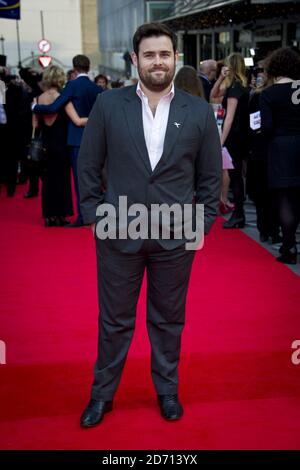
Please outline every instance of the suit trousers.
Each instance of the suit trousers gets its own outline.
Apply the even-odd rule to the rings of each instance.
[[[98,355],[94,371],[94,379],[91,396],[95,399],[112,400],[117,389],[135,328],[136,310],[137,303],[145,270],[147,277],[147,328],[151,346],[151,372],[155,388],[158,394],[175,394],[178,390],[178,369],[181,341],[181,335],[185,320],[185,306],[189,280],[192,264],[195,252],[185,250],[185,244],[171,250],[165,250],[155,240],[146,240],[137,253],[126,253],[115,250],[110,245],[108,240],[100,240],[96,238],[99,305],[100,309],[99,322]]]
[[[77,167],[78,163],[78,156],[80,147],[74,146],[70,146],[69,148],[69,152],[71,161],[71,165],[73,176],[74,184],[76,195],[77,217],[77,221],[81,223],[83,223],[83,219],[80,207],[80,195],[79,190],[78,175],[78,171]]]

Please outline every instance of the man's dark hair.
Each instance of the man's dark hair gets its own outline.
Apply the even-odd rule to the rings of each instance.
[[[148,23],[140,26],[136,31],[133,37],[133,48],[136,55],[138,55],[139,50],[139,46],[141,42],[144,38],[155,37],[166,36],[170,38],[172,42],[174,53],[177,51],[177,37],[173,31],[167,26],[163,24],[159,23]]]
[[[89,71],[90,67],[90,61],[88,57],[84,55],[76,55],[73,59],[73,65],[74,69],[79,72],[86,73]]]
[[[177,73],[175,78],[174,83],[177,88],[181,89],[194,96],[204,97],[204,93],[201,80],[199,80],[196,69],[191,66],[183,66]]]
[[[280,77],[286,77],[290,78],[294,80],[300,79],[300,55],[294,50],[288,47],[284,47],[276,50],[266,59],[266,71],[268,76],[273,78]]]
[[[105,82],[107,86],[108,84],[108,80],[107,76],[103,74],[101,74],[97,75],[94,79],[94,81],[96,84],[99,79],[103,79]]]
[[[39,83],[41,83],[42,79],[42,73],[37,72],[37,71],[30,68],[31,67],[22,68],[22,66],[19,70],[19,74],[22,79],[32,90],[32,91],[33,96],[39,96],[42,92],[41,87],[40,89]]]
[[[111,84],[111,88],[120,88],[124,86],[122,85],[124,85],[122,81],[118,80],[114,81],[112,81]]]

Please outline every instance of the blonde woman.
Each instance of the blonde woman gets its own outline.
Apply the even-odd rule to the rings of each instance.
[[[233,191],[235,208],[230,218],[223,226],[225,228],[242,228],[245,224],[245,218],[243,205],[244,201],[244,184],[242,172],[243,166],[243,160],[247,154],[248,118],[248,110],[249,92],[247,86],[246,71],[243,56],[237,53],[231,53],[225,60],[225,65],[223,68],[211,95],[212,100],[220,87],[224,86],[225,90],[222,105],[226,112],[221,135],[221,145],[227,148],[232,158],[234,169],[229,169],[229,173]]]
[[[216,82],[211,92],[210,97],[210,102],[214,110],[217,122],[219,132],[221,133],[221,129],[223,124],[224,116],[224,110],[222,106],[225,90],[224,81],[222,77],[220,78],[221,75],[224,70],[224,61],[219,60],[217,63],[217,67]],[[220,199],[220,203],[219,210],[221,214],[226,214],[232,211],[235,205],[231,203],[228,198],[229,187],[230,185],[229,169],[233,169],[232,160],[226,148],[222,148],[222,187]]]
[[[62,226],[68,223],[66,217],[73,215],[71,184],[70,162],[67,150],[67,126],[68,120],[66,112],[77,126],[84,126],[87,120],[86,118],[79,118],[72,104],[68,103],[64,110],[54,114],[40,116],[37,118],[34,114],[33,121],[33,126],[38,127],[42,133],[43,141],[46,152],[46,165],[41,175],[42,181],[42,215],[45,220],[45,227],[58,226]],[[38,99],[38,103],[48,105],[54,102],[59,95],[65,83],[66,79],[65,75],[62,69],[56,66],[51,66],[44,71],[43,78],[43,86],[44,92]]]

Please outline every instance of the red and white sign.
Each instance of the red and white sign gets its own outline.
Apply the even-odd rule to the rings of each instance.
[[[50,64],[52,60],[52,57],[50,56],[39,56],[38,60],[39,60],[40,65],[44,68],[48,67]]]
[[[43,39],[39,41],[38,46],[39,49],[42,53],[47,54],[51,49],[51,45],[49,41],[45,39]]]

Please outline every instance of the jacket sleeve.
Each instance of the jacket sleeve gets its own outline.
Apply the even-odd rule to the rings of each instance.
[[[33,109],[33,112],[38,114],[42,114],[55,113],[57,112],[69,102],[73,97],[73,86],[72,88],[71,83],[70,81],[62,91],[58,98],[51,104],[49,105],[41,105],[37,104]]]
[[[107,148],[106,144],[105,123],[104,118],[102,94],[99,94],[93,107],[84,131],[79,153],[78,164],[78,173],[81,211],[83,215],[84,223],[89,224],[95,223],[96,219],[96,211],[98,206],[104,201],[103,182],[103,169],[105,161]]]
[[[206,122],[199,151],[196,160],[196,180],[195,184],[196,190],[196,204],[204,204],[204,234],[208,233],[217,215],[217,211],[220,199],[222,175],[222,160],[220,140],[216,123],[212,108],[209,106],[207,111]]]

